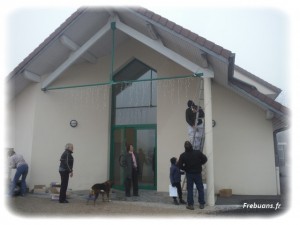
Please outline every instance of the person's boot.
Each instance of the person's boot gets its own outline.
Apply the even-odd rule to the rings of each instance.
[[[179,205],[178,201],[176,200],[178,199],[174,199],[174,203],[175,205]]]
[[[193,210],[194,210],[194,206],[192,205],[188,205],[187,204],[186,209]]]
[[[180,199],[179,203],[180,201],[180,204],[186,204],[186,202],[182,199]]]

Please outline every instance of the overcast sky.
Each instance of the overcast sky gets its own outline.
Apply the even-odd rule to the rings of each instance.
[[[203,6],[199,5],[159,6],[143,5],[143,6],[217,44],[231,51],[236,54],[235,63],[239,66],[283,90],[282,94],[277,100],[286,105],[289,105],[288,100],[290,77],[288,68],[289,58],[289,14],[285,11],[272,6],[256,7],[245,7]],[[46,38],[78,8],[75,4],[74,8],[65,6],[61,7],[15,7],[10,12],[6,18],[7,26],[7,49],[8,57],[6,58],[7,72],[11,71]]]

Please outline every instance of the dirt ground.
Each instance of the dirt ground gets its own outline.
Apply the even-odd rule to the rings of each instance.
[[[7,207],[11,215],[18,217],[63,217],[103,217],[107,218],[128,217],[182,217],[187,217],[191,218],[196,217],[206,217],[216,210],[209,207],[202,209],[195,207],[195,210],[187,210],[183,204],[178,206],[168,203],[145,202],[137,201],[113,201],[107,202],[97,201],[94,207],[92,200],[88,205],[85,199],[69,199],[70,203],[62,204],[50,199],[29,195],[25,197],[21,197],[7,198]]]
[[[154,194],[146,196],[146,191],[141,197],[125,199],[115,194],[114,198],[109,202],[103,202],[101,198],[97,200],[94,206],[92,199],[87,205],[86,192],[72,195],[69,201],[71,203],[62,204],[55,200],[51,200],[49,194],[45,195],[28,194],[24,197],[19,196],[13,198],[6,196],[6,203],[5,208],[11,218],[19,219],[54,218],[77,218],[84,219],[88,218],[103,219],[118,219],[127,218],[142,219],[147,218],[154,219],[159,218],[163,219],[168,218],[180,219],[213,218],[217,217],[236,218],[240,218],[262,216],[272,218],[285,213],[286,207],[282,207],[277,210],[271,209],[244,209],[237,205],[223,205],[207,206],[201,210],[198,205],[195,205],[195,210],[187,210],[185,205],[173,205],[170,197],[159,194]],[[279,201],[270,199],[262,202],[275,203]]]

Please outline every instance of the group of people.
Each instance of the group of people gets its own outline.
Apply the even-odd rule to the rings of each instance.
[[[8,148],[9,165],[9,169],[16,169],[15,175],[10,183],[9,193],[10,197],[16,195],[15,190],[21,177],[21,186],[20,190],[17,194],[21,196],[25,196],[27,187],[26,184],[26,179],[28,172],[29,167],[27,163],[22,155],[15,152],[13,148]],[[73,151],[73,144],[69,143],[65,145],[65,151],[61,154],[60,160],[59,171],[61,179],[61,185],[59,199],[59,203],[69,203],[66,199],[66,195],[69,179],[69,177],[73,177],[73,165],[74,159],[72,155]]]
[[[186,204],[186,202],[182,199],[181,180],[182,171],[185,171],[187,181],[187,209],[194,209],[193,190],[195,184],[198,191],[198,200],[201,209],[204,208],[205,203],[204,196],[204,190],[201,173],[202,171],[202,165],[206,163],[207,157],[201,152],[201,139],[203,131],[203,121],[204,113],[201,107],[196,106],[193,101],[189,100],[187,104],[189,106],[186,110],[186,121],[188,124],[188,133],[190,140],[185,142],[184,145],[185,152],[180,155],[179,160],[174,157],[171,158],[170,179],[172,186],[177,188],[179,203],[176,197],[174,197],[174,204]],[[124,184],[126,197],[131,197],[131,185],[133,192],[133,196],[139,196],[138,189],[139,158],[132,144],[127,145],[127,152],[125,160],[125,179]],[[73,169],[74,159],[72,155],[74,148],[73,144],[69,143],[65,145],[65,150],[61,155],[60,160],[59,171],[61,179],[61,185],[59,199],[59,203],[68,203],[66,196],[67,189],[68,187],[69,177],[73,177]],[[24,196],[26,192],[26,177],[28,173],[28,165],[22,155],[16,153],[13,149],[9,149],[8,153],[9,159],[9,166],[16,169],[15,175],[11,183],[10,191],[10,195],[13,195],[19,178],[21,177],[21,188],[20,195]]]
[[[67,194],[66,196],[69,181],[69,177],[73,177],[73,169],[74,159],[72,155],[74,148],[73,144],[69,143],[65,145],[65,149],[60,158],[59,172],[61,179],[60,191],[59,198],[59,203],[68,203]],[[137,153],[135,152],[132,143],[127,146],[126,162],[125,173],[125,183],[124,181],[125,189],[125,193],[127,197],[131,197],[131,185],[132,183],[133,196],[138,196],[138,173],[139,159]],[[10,186],[9,193],[11,196],[15,195],[14,191],[21,176],[21,189],[19,195],[24,196],[26,192],[26,179],[28,172],[28,165],[21,154],[17,154],[13,148],[8,149],[9,165],[9,169],[16,169],[16,172]]]
[[[174,157],[170,158],[171,163],[170,172],[170,182],[172,186],[177,188],[178,197],[181,204],[186,204],[186,202],[182,199],[181,176],[184,170],[186,176],[187,188],[187,202],[186,208],[194,211],[194,201],[193,197],[194,183],[198,191],[198,200],[200,209],[203,209],[205,206],[204,192],[204,188],[202,180],[202,166],[207,162],[207,158],[202,152],[197,150],[193,150],[192,144],[187,140],[184,144],[185,151],[181,154],[178,160]],[[178,205],[177,197],[173,197],[174,201],[174,204]]]
[[[204,209],[205,205],[204,192],[204,188],[202,180],[202,166],[207,162],[207,158],[202,152],[202,148],[201,142],[203,134],[203,124],[204,112],[200,106],[195,105],[193,101],[189,100],[187,103],[188,108],[186,110],[186,121],[188,125],[188,132],[189,140],[184,143],[185,152],[180,155],[179,160],[173,156],[170,160],[171,164],[170,171],[170,182],[172,186],[177,188],[177,194],[180,202],[177,201],[177,197],[173,197],[174,204],[178,205],[179,203],[186,204],[186,202],[182,199],[181,176],[185,172],[187,187],[187,203],[186,208],[194,211],[194,201],[193,197],[194,183],[196,187],[198,192],[198,200],[200,209]]]

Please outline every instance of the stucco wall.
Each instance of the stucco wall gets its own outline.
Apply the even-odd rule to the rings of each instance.
[[[110,88],[107,86],[99,86],[97,87],[90,87],[48,91],[44,93],[40,91],[37,94],[37,103],[35,120],[32,161],[31,170],[32,179],[30,184],[49,184],[53,181],[60,182],[60,177],[58,172],[59,160],[66,144],[71,142],[74,146],[74,177],[70,179],[69,188],[74,189],[89,189],[92,184],[108,179],[108,167],[109,157],[108,153],[109,133],[109,92]],[[87,75],[86,68],[86,64],[80,66],[76,65],[69,69],[62,80],[54,85],[59,85],[65,83],[72,83],[75,81],[80,83],[85,81],[83,74],[92,77],[97,75],[96,70]],[[73,129],[69,124],[72,119],[76,119],[79,125]]]
[[[234,194],[262,194],[271,195],[277,193],[276,188],[275,162],[273,142],[272,125],[271,120],[266,120],[264,111],[227,89],[214,83],[212,88],[213,100],[213,117],[216,121],[216,125],[213,130],[214,134],[214,154],[215,176],[215,190],[218,191],[223,188],[232,188]]]
[[[6,138],[5,142],[6,147],[14,148],[15,152],[23,155],[27,163],[31,164],[33,132],[33,130],[35,119],[36,97],[37,84],[31,84],[19,95],[14,99],[8,102],[6,110]],[[11,171],[11,179],[15,173],[15,168]],[[27,179],[30,179],[30,172]]]

